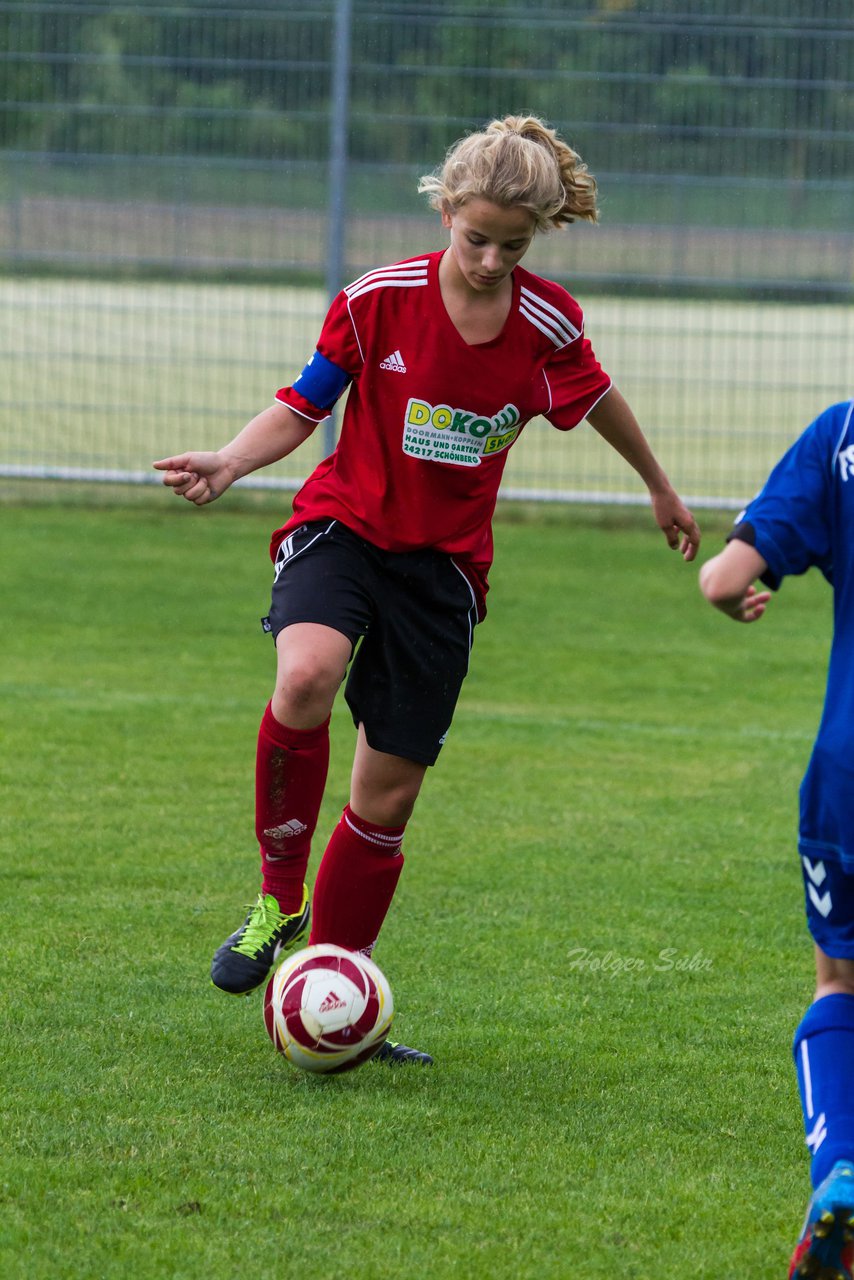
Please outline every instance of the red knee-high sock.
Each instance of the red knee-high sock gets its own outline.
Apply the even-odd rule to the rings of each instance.
[[[261,850],[262,892],[272,894],[286,914],[296,913],[301,905],[311,840],[316,825],[327,776],[329,757],[329,719],[309,730],[292,729],[276,721],[269,703],[260,724],[256,761],[256,834]]]
[[[354,814],[348,805],[333,833],[320,864],[314,886],[312,928],[309,943],[331,943],[370,954],[391,903],[404,862],[401,846],[404,827],[387,828],[368,823]]]

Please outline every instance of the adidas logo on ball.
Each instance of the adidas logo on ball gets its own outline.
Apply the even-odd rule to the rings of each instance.
[[[274,1046],[292,1064],[309,1072],[336,1073],[351,1070],[375,1055],[387,1038],[393,1017],[393,998],[388,982],[376,963],[364,955],[330,944],[315,944],[293,954],[274,972],[267,985],[264,1001],[264,1022]]]
[[[346,1002],[339,997],[334,990],[329,992],[319,1007],[319,1013],[323,1014],[348,1007]]]

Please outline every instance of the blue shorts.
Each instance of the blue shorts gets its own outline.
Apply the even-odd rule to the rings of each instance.
[[[275,638],[285,626],[305,622],[320,623],[348,636],[354,650],[344,694],[356,725],[363,725],[368,744],[376,750],[425,764],[434,765],[449,728],[462,684],[467,673],[477,611],[475,595],[466,577],[448,554],[429,548],[397,553],[381,550],[333,519],[305,523],[285,537],[277,554],[270,615],[264,622]]]
[[[809,856],[801,853],[801,864],[804,882],[806,911],[809,930],[814,940],[825,954],[833,958],[854,959],[854,873],[845,870],[839,861],[827,857]]]

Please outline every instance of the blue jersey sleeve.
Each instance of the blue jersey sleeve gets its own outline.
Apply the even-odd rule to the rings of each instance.
[[[815,565],[830,579],[832,570],[833,485],[838,433],[826,414],[815,421],[790,448],[775,466],[761,491],[740,517],[732,536],[751,542],[769,566],[762,578],[775,590],[785,576],[802,574]]]

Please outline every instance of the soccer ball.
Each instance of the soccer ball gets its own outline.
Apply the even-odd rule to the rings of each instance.
[[[393,998],[387,979],[375,963],[363,955],[331,944],[312,945],[292,955],[274,972],[267,985],[264,1001],[264,1021],[274,1046],[295,1066],[317,1073],[338,1073],[350,1070],[371,1058],[379,1049],[387,1037],[393,1017]]]

